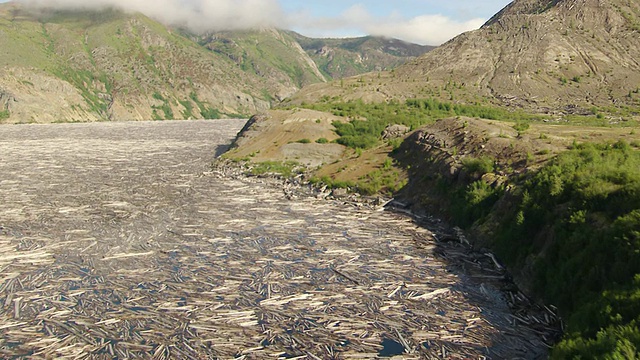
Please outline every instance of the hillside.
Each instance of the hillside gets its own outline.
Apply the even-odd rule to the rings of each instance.
[[[570,113],[590,113],[592,106],[607,108],[612,106],[620,108],[640,106],[640,64],[636,59],[640,58],[640,5],[637,1],[617,0],[574,0],[544,1],[523,0],[512,3],[485,24],[481,29],[463,34],[432,51],[400,67],[393,72],[351,78],[338,84],[316,85],[309,87],[292,98],[290,103],[311,102],[324,96],[337,96],[345,100],[360,99],[375,102],[399,99],[434,97],[457,102],[485,102],[524,108],[539,112]]]
[[[407,43],[401,40],[370,36],[348,39],[315,39],[306,37],[296,33],[291,33],[302,47],[316,63],[325,76],[332,79],[338,79],[375,71],[391,70],[435,48],[433,47]]]
[[[62,12],[58,11],[28,12],[14,3],[0,4],[0,41],[5,51],[0,54],[0,77],[2,81],[0,92],[0,107],[10,114],[9,122],[33,122],[142,119],[186,118],[193,117],[215,117],[226,114],[248,114],[268,108],[271,104],[262,94],[267,85],[259,79],[246,74],[227,58],[210,52],[160,24],[140,14],[126,14],[116,10],[97,12]]]
[[[218,55],[227,57],[244,71],[251,75],[256,76],[262,79],[273,88],[282,87],[280,92],[272,93],[273,98],[279,101],[286,97],[291,95],[304,86],[315,83],[328,81],[320,71],[314,61],[305,53],[298,42],[289,32],[273,29],[257,30],[236,31],[228,32],[217,32],[201,36],[194,36],[198,43]]]
[[[2,3],[0,7],[0,46],[4,51],[0,53],[0,122],[51,122],[111,120],[208,118],[247,116],[265,110],[309,84],[327,81],[328,77],[298,43],[299,35],[287,31],[268,29],[195,35],[182,30],[167,27],[141,14],[126,13],[115,9],[99,11],[59,11],[47,9],[27,9],[17,3]],[[368,58],[353,51],[350,56]],[[401,59],[404,54],[395,54],[394,59]],[[379,57],[371,57],[371,62],[377,62]],[[356,71],[366,71],[370,64]]]
[[[308,139],[308,145],[320,146],[310,127],[320,115],[297,118],[310,110],[330,113],[342,119],[332,122],[335,143],[345,146],[342,157],[312,170],[312,182],[340,192],[354,191],[364,194],[383,194],[396,198],[392,204],[400,211],[416,214],[416,219],[430,219],[435,215],[467,232],[472,247],[495,254],[498,262],[508,268],[520,289],[562,316],[565,333],[550,352],[555,359],[640,359],[640,153],[640,55],[640,3],[636,0],[516,0],[488,21],[481,29],[461,35],[436,49],[392,71],[380,71],[328,83],[310,85],[282,103],[291,118],[308,126],[296,126],[296,139]],[[284,154],[285,146],[270,139],[274,126],[286,131],[292,126],[272,111],[248,128],[246,144],[261,143],[260,153],[275,154],[275,160],[305,159],[305,149],[298,140],[299,153]],[[228,155],[246,154],[242,142]],[[272,160],[256,155],[255,161]]]

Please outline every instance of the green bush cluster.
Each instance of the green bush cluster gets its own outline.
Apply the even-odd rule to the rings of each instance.
[[[10,114],[11,113],[7,110],[3,110],[5,111],[0,111],[0,120],[4,120],[9,118]]]
[[[174,115],[173,110],[170,105],[167,99],[163,97],[160,93],[154,92],[151,96],[155,99],[163,102],[163,104],[159,106],[152,106],[154,119],[158,120],[163,119],[171,120],[174,119]],[[162,117],[158,114],[156,110],[160,110],[164,113],[164,117]]]
[[[465,172],[470,175],[476,178],[488,173],[494,172],[494,159],[488,156],[477,157],[466,157],[462,159],[462,165]]]
[[[552,353],[554,358],[635,358],[640,352],[640,154],[626,143],[621,141],[614,144],[592,145],[578,145],[573,149],[559,155],[524,184],[511,216],[505,216],[497,237],[497,250],[504,260],[519,268],[532,261],[535,275],[533,288],[548,301],[558,306],[567,321],[567,335]]]
[[[355,183],[348,181],[344,181],[336,180],[328,176],[323,176],[321,177],[314,177],[310,179],[310,183],[316,185],[324,184],[330,189],[356,189]]]
[[[384,168],[379,170],[376,170],[359,179],[355,186],[359,193],[366,195],[373,195],[379,193],[384,193],[388,195],[393,194],[402,188],[407,183],[401,180],[400,175],[397,171],[390,168]]]
[[[406,179],[402,178],[400,174],[392,165],[393,163],[391,159],[387,159],[383,164],[381,169],[375,170],[355,181],[348,181],[336,180],[328,176],[315,177],[310,180],[311,183],[316,185],[323,184],[331,189],[342,188],[352,190],[364,195],[372,195],[382,193],[390,195],[395,193],[406,185]]]
[[[284,177],[290,177],[295,174],[299,172],[300,166],[297,162],[291,161],[284,162],[270,161],[253,164],[250,173],[253,175],[278,174]]]
[[[200,111],[201,115],[203,119],[219,119],[221,116],[221,112],[216,109],[209,107],[207,104],[200,100],[195,92],[191,92],[189,96],[192,101],[197,105]]]
[[[369,104],[360,100],[345,102],[332,102],[327,98],[324,102],[312,104],[304,104],[303,107],[321,111],[330,112],[337,116],[347,117],[352,120],[346,123],[337,121],[333,123],[337,133],[340,137],[337,142],[348,147],[366,149],[377,146],[380,142],[383,131],[389,125],[398,124],[408,126],[411,130],[441,118],[456,116],[467,116],[495,120],[518,121],[524,124],[529,121],[542,119],[542,116],[532,115],[519,111],[510,111],[499,107],[480,105],[455,104],[434,99],[410,99],[403,103],[397,101]]]
[[[605,144],[574,144],[573,148],[558,155],[541,168],[523,178],[513,178],[509,184],[510,192],[504,191],[507,184],[495,185],[479,179],[477,175],[494,171],[491,158],[467,158],[462,165],[469,176],[454,181],[437,175],[429,177],[432,187],[449,202],[448,211],[457,224],[490,230],[493,250],[513,269],[525,269],[534,276],[530,280],[532,289],[548,303],[556,305],[566,323],[566,334],[552,351],[552,358],[563,359],[631,359],[640,357],[640,152],[624,141]]]

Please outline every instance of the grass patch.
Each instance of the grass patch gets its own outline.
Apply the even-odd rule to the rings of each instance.
[[[200,100],[195,92],[190,92],[190,98],[197,106],[203,119],[218,119],[221,117],[221,113],[218,110],[211,107],[206,103]]]
[[[5,111],[0,111],[0,121],[8,119],[10,116],[10,112],[7,110],[3,110]]]
[[[295,174],[299,173],[300,166],[297,162],[289,161],[285,162],[267,161],[253,164],[250,170],[250,174],[257,176],[261,175],[274,174],[280,175],[284,177],[290,177]]]
[[[183,118],[185,119],[189,119],[194,118],[193,111],[193,105],[191,101],[187,100],[179,101],[179,103],[186,109],[182,111]]]
[[[356,189],[356,184],[351,181],[346,181],[336,180],[328,176],[323,176],[321,177],[313,177],[310,181],[311,184],[318,185],[324,184],[330,189],[345,189],[349,190]]]
[[[535,289],[549,301],[559,306],[567,321],[568,329],[566,337],[554,350],[553,358],[587,358],[602,357],[606,354],[608,358],[631,358],[640,351],[640,231],[640,153],[622,140],[613,144],[595,144],[577,145],[571,150],[561,154],[524,184],[515,212],[520,216],[505,217],[498,238],[498,246],[504,258],[519,266],[532,254],[543,253],[543,247],[547,247],[545,256],[535,256]],[[550,232],[545,243],[539,241],[540,228]]]
[[[381,193],[387,195],[392,195],[406,185],[406,181],[402,179],[398,171],[389,167],[373,171],[360,179],[354,184],[358,192],[365,195],[372,195]]]
[[[457,116],[464,116],[526,123],[533,121],[545,119],[545,116],[528,114],[521,111],[511,111],[492,106],[456,104],[439,101],[435,99],[411,99],[403,103],[396,101],[385,103],[368,104],[361,101],[333,102],[326,98],[324,102],[313,104],[303,104],[305,108],[332,113],[337,116],[349,117],[353,120],[349,122],[334,122],[333,124],[339,137],[336,142],[351,148],[369,149],[379,145],[382,133],[388,125],[397,124],[408,126],[412,130],[441,118]]]
[[[495,161],[490,157],[484,156],[479,158],[471,157],[466,157],[462,160],[463,170],[468,174],[476,178],[478,178],[487,173],[490,173],[494,171],[494,165]]]

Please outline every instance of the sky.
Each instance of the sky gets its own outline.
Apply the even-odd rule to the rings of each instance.
[[[15,0],[29,5],[63,8],[97,8],[107,6],[115,6],[131,11],[137,11],[170,25],[185,26],[196,32],[215,30],[232,30],[262,27],[275,27],[293,30],[310,37],[342,37],[372,35],[391,37],[425,45],[439,45],[463,32],[479,28],[487,20],[510,2],[508,0],[344,0],[78,0]]]

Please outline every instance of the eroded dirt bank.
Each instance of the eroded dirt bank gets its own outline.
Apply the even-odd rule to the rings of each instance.
[[[550,313],[528,308],[517,292],[501,293],[505,276],[486,255],[468,253],[458,241],[436,241],[433,231],[417,226],[409,217],[362,206],[283,192],[282,185],[274,180],[227,176],[208,167],[215,153],[235,136],[243,121],[207,121],[72,124],[0,126],[0,356],[7,358],[233,358],[373,358],[382,354],[416,358],[545,358]]]

